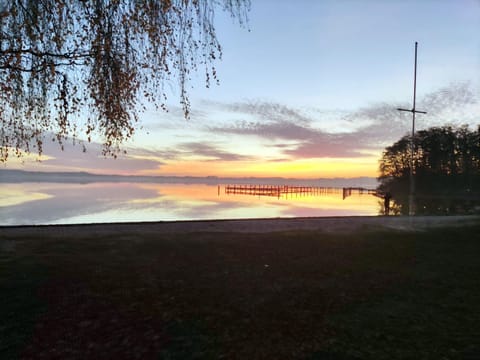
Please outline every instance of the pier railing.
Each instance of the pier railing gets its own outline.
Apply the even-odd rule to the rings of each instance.
[[[262,185],[240,184],[235,184],[231,185],[225,185],[224,190],[226,194],[238,194],[262,196],[268,196],[280,198],[281,196],[285,196],[290,194],[303,195],[311,195],[334,194],[338,193],[342,190],[338,188],[324,187],[300,186],[278,185]]]
[[[343,188],[343,199],[344,199],[353,194],[357,194],[361,195],[366,194],[377,196],[381,196],[380,195],[377,190],[373,189],[369,189],[360,187],[349,187],[347,188]]]
[[[366,194],[378,196],[377,190],[358,187],[339,188],[331,187],[299,186],[281,185],[270,185],[248,184],[229,184],[224,186],[224,190],[225,194],[236,194],[260,196],[267,196],[280,198],[281,197],[295,194],[296,195],[312,196],[319,195],[342,194],[343,198],[344,199],[353,194],[360,194],[358,195]],[[220,196],[220,184],[217,191]]]

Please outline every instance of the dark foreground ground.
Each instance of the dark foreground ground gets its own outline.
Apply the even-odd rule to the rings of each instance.
[[[0,229],[0,359],[369,359],[480,359],[480,222],[473,220],[456,227],[446,221],[447,227],[409,228],[398,229],[369,224],[338,232],[292,226],[279,232],[241,232],[215,229],[211,231],[185,227],[171,232],[152,225],[110,226],[107,231],[101,226]]]

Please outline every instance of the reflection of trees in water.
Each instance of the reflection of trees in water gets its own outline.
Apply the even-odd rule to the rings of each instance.
[[[445,127],[428,129],[417,133],[414,140],[414,163],[416,192],[415,190],[416,214],[455,214],[480,212],[480,125],[476,131],[471,131],[467,126],[459,128]],[[409,179],[410,165],[410,137],[405,136],[393,145],[386,148],[380,161],[380,182],[379,191],[392,193],[395,206],[390,209],[392,213],[396,213],[395,205],[401,214],[408,214],[408,197],[410,189]]]
[[[401,206],[394,200],[396,199],[392,199],[390,202],[389,215],[400,215],[402,214],[401,210],[402,210]],[[384,202],[383,200],[379,200],[378,203],[378,207],[379,209],[378,214],[381,215],[386,215],[385,209]],[[408,210],[408,202],[407,204],[407,212]]]

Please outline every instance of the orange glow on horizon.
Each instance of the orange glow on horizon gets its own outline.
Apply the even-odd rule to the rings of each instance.
[[[212,161],[205,162],[179,161],[162,165],[158,170],[151,170],[142,172],[143,175],[184,176],[193,176],[204,177],[208,176],[229,177],[269,177],[302,178],[306,179],[315,178],[338,178],[336,177],[348,178],[365,176],[372,177],[377,177],[378,165],[378,161],[377,157],[364,157],[360,158],[333,158],[307,159],[277,162],[259,161],[216,162]]]

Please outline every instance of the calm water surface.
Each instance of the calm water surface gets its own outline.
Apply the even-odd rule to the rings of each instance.
[[[326,193],[292,194],[283,194],[279,196],[261,196],[241,194],[226,194],[224,186],[195,184],[116,183],[99,182],[82,184],[62,183],[34,183],[2,184],[0,192],[0,225],[61,224],[111,222],[185,220],[296,217],[370,215],[377,215],[380,210],[379,199],[371,195],[354,194],[343,200],[342,189]]]

